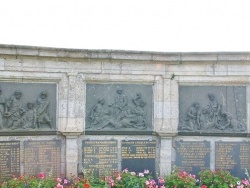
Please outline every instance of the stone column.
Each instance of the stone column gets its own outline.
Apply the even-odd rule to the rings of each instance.
[[[159,131],[162,127],[163,119],[163,80],[161,76],[156,76],[155,80],[154,93],[154,129],[155,131]]]
[[[171,85],[170,79],[168,79],[164,78],[164,93],[163,97],[164,95],[163,112],[163,125],[160,131],[165,132],[171,132],[173,131],[171,125],[171,115],[170,117],[171,111],[171,97],[170,93],[171,89],[170,85]]]
[[[172,167],[172,158],[171,160],[172,154],[172,146],[173,136],[175,136],[175,134],[159,133],[160,139],[160,166],[159,164],[160,176],[163,177],[165,176],[163,175],[169,175],[171,173]]]
[[[72,175],[78,176],[78,163],[79,159],[78,158],[78,149],[79,151],[78,143],[78,136],[82,133],[68,133],[64,132],[63,135],[66,136],[66,171],[66,176],[69,177]]]
[[[168,175],[171,173],[172,167],[172,154],[173,156],[172,149],[172,145],[173,137],[177,135],[178,133],[177,126],[178,128],[178,86],[177,82],[170,77],[168,76],[167,76],[163,78],[163,88],[162,86],[163,94],[163,120],[162,124],[161,129],[157,131],[158,134],[160,138],[160,166],[159,168],[160,172],[160,176]]]
[[[62,132],[63,135],[66,136],[66,174],[69,178],[72,174],[77,176],[78,172],[78,166],[79,160],[78,156],[80,146],[78,146],[78,136],[82,134],[83,134],[84,126],[84,112],[85,104],[84,100],[85,96],[84,95],[85,89],[84,76],[80,74],[74,73],[68,73],[68,93],[67,104],[68,108],[67,115],[67,122],[65,126],[63,127]]]
[[[67,125],[64,130],[67,132],[83,132],[84,122],[84,104],[85,104],[84,100],[85,96],[84,97],[85,88],[84,77],[82,74],[72,73],[68,73],[69,80],[68,101],[68,120]]]
[[[170,101],[170,106],[171,111],[170,112],[171,124],[171,128],[175,133],[178,132],[179,116],[179,85],[177,81],[176,82],[177,78],[175,79],[170,80]]]

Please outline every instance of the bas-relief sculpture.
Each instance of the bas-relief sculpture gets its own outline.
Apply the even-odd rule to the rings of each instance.
[[[207,86],[209,87],[201,86],[193,86],[194,88],[186,86],[182,86],[180,89],[180,118],[179,131],[190,132],[214,132],[225,133],[246,132],[246,96],[244,87],[237,87],[229,86],[225,87]],[[186,99],[193,99],[193,103],[189,100],[182,103]],[[208,91],[215,91],[212,93]],[[203,101],[199,101],[200,98]],[[199,96],[201,94],[204,96]],[[188,106],[185,105],[188,104]]]
[[[93,105],[88,104],[88,102],[92,100],[87,100],[87,112],[86,125],[86,130],[148,130],[152,127],[151,123],[152,103],[152,91],[150,86],[120,85],[105,85],[108,87],[97,85],[91,84],[86,87],[90,89],[87,92],[87,99],[91,96],[95,96],[100,89],[99,93],[103,94],[93,98]]]
[[[54,113],[50,111],[55,110],[55,107],[51,107],[51,104],[48,91],[44,90],[45,91],[37,91],[32,94],[32,87],[31,89],[32,84],[29,85],[31,86],[27,88],[22,92],[17,89],[11,96],[9,91],[5,92],[3,88],[0,85],[0,131],[12,131],[16,130],[19,131],[36,130],[34,131],[41,130],[55,130],[55,122],[53,122],[52,117],[55,121]],[[9,88],[9,86],[13,85],[13,83],[4,83],[5,88],[8,90],[14,90]],[[43,88],[38,85],[34,85],[33,89],[38,89],[42,90]],[[27,87],[27,84],[19,84],[19,88],[23,87],[21,86]],[[49,90],[54,90],[54,86],[50,87],[49,86]],[[51,97],[55,99],[55,94]],[[27,96],[23,99],[26,94]],[[56,102],[54,101],[52,105]],[[5,95],[2,93],[6,93]]]

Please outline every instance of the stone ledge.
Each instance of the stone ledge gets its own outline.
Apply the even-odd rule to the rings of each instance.
[[[136,136],[141,135],[155,135],[157,134],[153,131],[125,131],[127,130],[121,131],[107,131],[109,130],[105,131],[107,130],[103,131],[90,131],[86,130],[88,131],[85,130],[85,135],[138,135]]]
[[[56,131],[1,131],[0,134],[0,136],[39,136],[44,135],[42,136],[47,135],[45,136],[50,135],[60,135],[60,132]]]
[[[170,132],[162,131],[158,131],[157,134],[158,135],[163,138],[170,138],[174,137],[178,135],[178,132]]]
[[[28,56],[53,58],[92,59],[111,59],[115,60],[118,59],[127,60],[159,62],[165,62],[171,64],[177,64],[189,62],[210,62],[229,61],[250,62],[250,52],[186,52],[182,53],[178,52],[149,52],[143,51],[109,50],[98,50],[76,49],[55,48],[47,47],[26,46],[14,45],[8,45],[0,44],[0,55]]]

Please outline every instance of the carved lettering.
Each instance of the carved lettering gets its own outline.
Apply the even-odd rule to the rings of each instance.
[[[145,170],[143,169],[148,169],[154,176],[155,174],[155,168],[156,148],[156,141],[140,140],[132,140],[128,141],[122,141],[122,169],[128,168],[131,171],[139,172],[143,172]]]
[[[59,140],[55,140],[51,141],[50,140],[46,141],[25,141],[24,144],[24,171],[26,175],[32,175],[40,173],[38,172],[43,172],[47,174],[51,174],[55,177],[59,177],[61,172],[61,141]]]
[[[12,178],[14,176],[12,175],[18,176],[20,173],[20,142],[14,141],[1,141],[0,144],[0,181],[8,180]]]
[[[83,141],[82,150],[82,155],[83,161],[82,161],[84,172],[85,173],[97,176],[101,176],[103,175],[110,174],[117,171],[118,169],[118,152],[117,141],[113,140],[99,140],[93,141],[85,140]]]

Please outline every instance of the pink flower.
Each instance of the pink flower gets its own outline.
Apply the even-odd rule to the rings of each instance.
[[[134,172],[129,173],[133,176],[135,176],[137,174]]]
[[[120,173],[116,178],[116,180],[120,181],[122,178],[120,175]]]
[[[242,180],[242,183],[246,186],[250,185],[249,181],[247,179],[243,179],[245,180]]]
[[[161,186],[159,187],[161,188],[165,188],[165,186],[163,185]]]
[[[147,187],[150,183],[147,179],[145,182],[145,183]]]
[[[121,172],[126,173],[128,172],[128,169],[126,168]]]
[[[154,179],[150,179],[149,182],[150,180],[150,185],[153,186],[157,185],[156,184],[156,183]]]
[[[68,183],[68,180],[66,179],[64,179],[63,183],[66,184]]]
[[[44,179],[45,178],[45,174],[42,172],[41,171],[38,175],[39,180],[40,179]]]
[[[63,188],[63,184],[62,186],[60,183],[58,183],[56,188]]]
[[[149,170],[145,169],[144,170],[144,174],[149,174]]]
[[[144,173],[139,173],[138,176],[140,177],[144,177]]]
[[[61,178],[57,178],[56,180],[59,184],[62,180]]]
[[[166,181],[162,178],[159,178],[158,181],[160,184],[164,184],[165,182]]]
[[[190,177],[195,179],[196,176],[191,174],[190,173]]]
[[[206,185],[202,185],[201,188],[207,188],[207,186]]]

